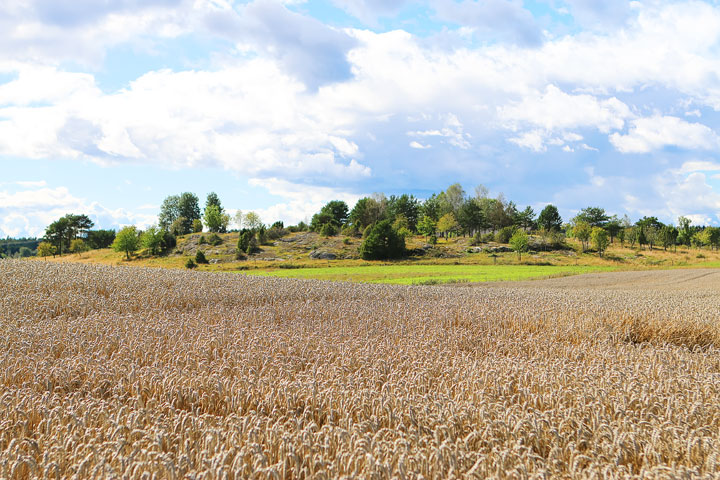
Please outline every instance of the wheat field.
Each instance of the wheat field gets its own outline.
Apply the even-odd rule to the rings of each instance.
[[[367,285],[180,271],[2,260],[0,268],[0,478],[269,478],[273,479],[328,478],[712,478],[720,475],[720,273],[699,270],[604,274],[519,284],[455,287]]]

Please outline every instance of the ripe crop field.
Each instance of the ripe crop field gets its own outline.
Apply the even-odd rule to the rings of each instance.
[[[249,271],[248,275],[260,275],[281,277],[371,283],[381,283],[406,285],[436,283],[513,281],[605,271],[610,271],[615,268],[608,266],[584,266],[524,265],[464,265],[442,264],[424,265],[406,264],[402,265],[340,266],[287,269],[275,269],[264,271]]]
[[[1,260],[0,273],[0,478],[416,478],[670,478],[720,475],[720,275],[712,269],[606,273],[516,284],[449,287],[351,284],[185,271]]]

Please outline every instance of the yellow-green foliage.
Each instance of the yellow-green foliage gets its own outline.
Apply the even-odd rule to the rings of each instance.
[[[4,260],[0,265],[0,478],[380,478],[714,478],[720,474],[720,388],[717,382],[720,297],[716,271],[629,272],[508,287],[418,287],[321,282],[184,271]]]

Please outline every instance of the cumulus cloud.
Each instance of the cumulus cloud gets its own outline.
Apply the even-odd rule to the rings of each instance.
[[[341,8],[366,24],[372,26],[377,26],[378,17],[385,17],[394,15],[400,11],[408,2],[408,0],[332,0],[333,4]]]
[[[357,200],[367,195],[348,192],[341,189],[330,187],[320,187],[313,185],[296,184],[277,178],[268,178],[266,179],[253,179],[249,181],[250,185],[263,187],[271,194],[285,199],[286,200],[266,208],[255,210],[265,222],[282,219],[291,224],[296,224],[301,221],[306,222],[330,200],[343,200],[352,208]]]
[[[614,132],[610,137],[611,142],[621,153],[646,153],[669,146],[687,149],[700,149],[705,150],[716,149],[720,144],[720,137],[711,129],[705,125],[698,123],[690,123],[677,117],[667,116],[654,116],[634,120],[628,134],[624,135]]]
[[[542,44],[542,33],[532,14],[523,7],[522,1],[516,0],[463,0],[459,2],[452,0],[435,0],[430,2],[439,19],[474,28],[481,37],[490,36],[494,38],[501,38],[521,45],[534,46]]]
[[[38,188],[30,188],[13,192],[0,190],[0,236],[43,236],[46,225],[69,213],[85,213],[97,224],[107,228],[118,228],[128,225],[136,225],[141,228],[145,228],[156,222],[157,218],[155,214],[139,214],[123,209],[110,209],[97,202],[90,201],[74,195],[65,187],[57,187],[53,188],[42,186]]]

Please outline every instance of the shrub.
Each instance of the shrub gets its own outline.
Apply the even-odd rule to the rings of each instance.
[[[343,239],[343,244],[348,245],[350,245],[352,243],[350,239],[346,237],[346,238]]]
[[[359,230],[356,225],[352,224],[347,224],[341,229],[340,233],[345,236],[350,237],[357,237],[361,236]]]
[[[222,238],[216,233],[213,233],[208,237],[207,242],[211,245],[216,246],[222,244],[223,242]]]
[[[199,250],[198,250],[195,257],[195,262],[198,264],[206,264],[209,262],[208,261],[203,251]]]
[[[163,234],[160,246],[162,253],[166,253],[176,247],[177,243],[177,240],[175,235],[168,231],[165,231]]]
[[[319,233],[323,236],[328,237],[336,235],[338,233],[338,229],[337,228],[334,224],[330,223],[325,223],[320,229]]]
[[[238,241],[237,246],[238,253],[247,253],[251,239],[254,238],[253,232],[248,229],[242,229],[240,232]]]
[[[482,235],[481,238],[482,243],[489,243],[493,241],[495,237],[493,233],[486,233]]]
[[[185,267],[188,269],[193,269],[197,267],[197,265],[193,260],[192,258],[188,258],[187,262],[185,263]]]
[[[389,220],[384,220],[374,225],[361,245],[359,251],[363,259],[370,260],[397,258],[405,255],[405,240],[393,229]]]
[[[194,219],[192,223],[192,227],[193,233],[198,233],[202,232],[203,226],[202,221],[198,219]]]
[[[507,244],[515,232],[517,227],[512,226],[508,226],[499,230],[495,235],[495,241],[498,243]]]
[[[201,235],[199,239],[198,244],[206,244],[208,243],[204,235]]]

